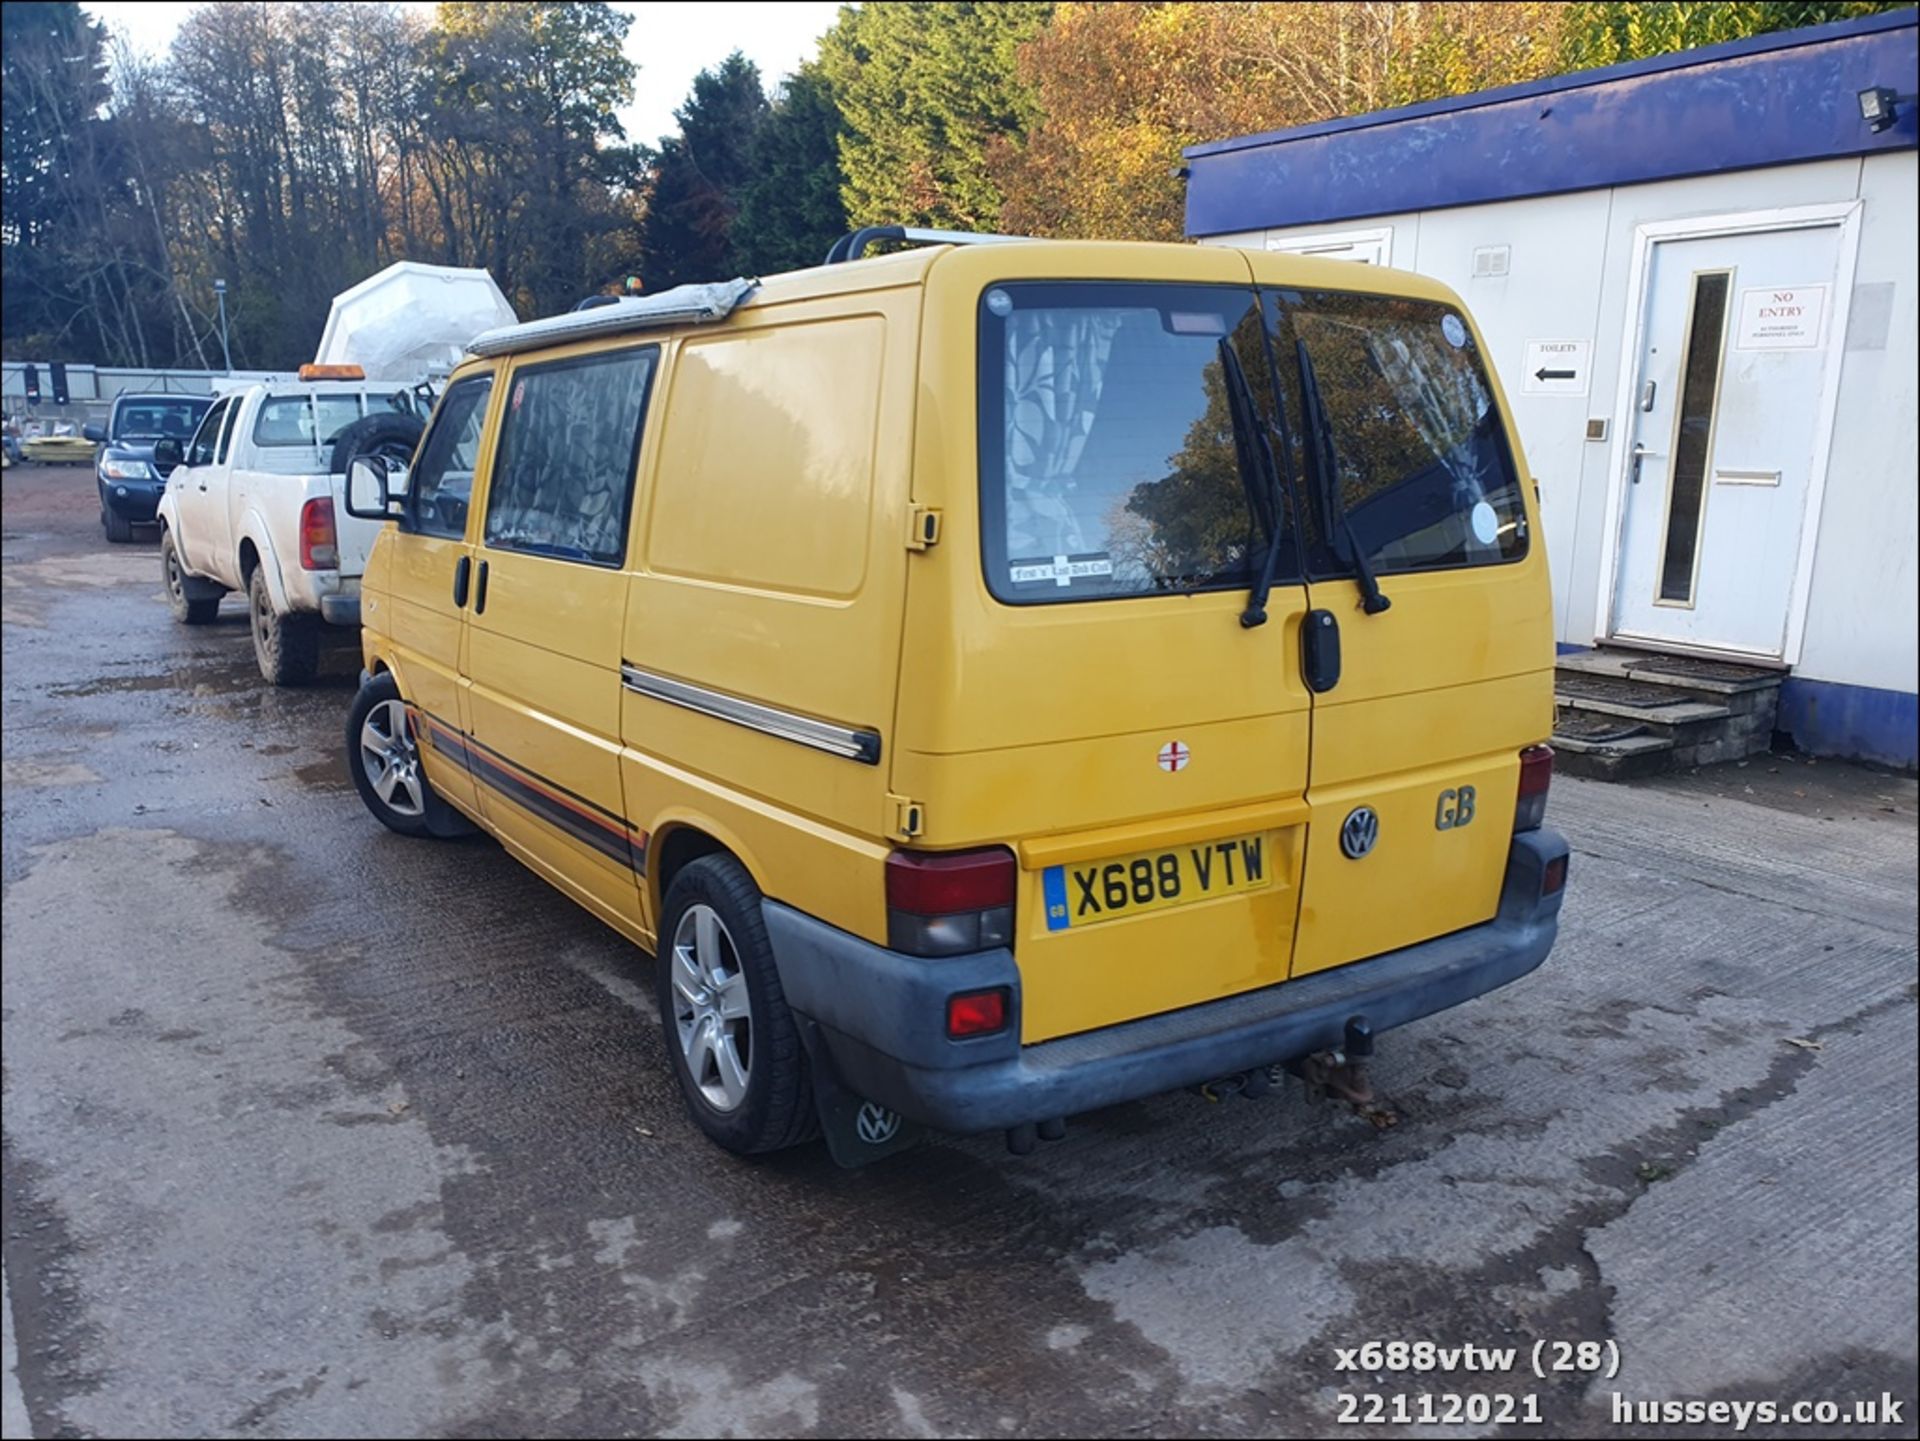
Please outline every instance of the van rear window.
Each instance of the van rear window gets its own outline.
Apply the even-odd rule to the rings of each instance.
[[[1004,602],[1051,602],[1243,587],[1266,545],[1267,492],[1250,449],[1262,436],[1236,436],[1224,353],[1231,346],[1264,436],[1287,483],[1276,582],[1353,575],[1356,547],[1379,574],[1503,563],[1525,556],[1528,528],[1521,488],[1487,370],[1463,316],[1439,302],[1377,294],[1139,283],[1023,282],[992,285],[981,298],[979,396],[983,561],[990,590]]]
[[[1264,412],[1271,396],[1252,288],[1134,283],[1022,283],[996,284],[981,297],[979,387],[984,559],[989,588],[1003,601],[1048,602],[1245,587],[1256,555],[1264,554],[1262,522],[1239,464],[1221,351],[1231,343]]]
[[[1308,567],[1314,576],[1353,574],[1343,557],[1349,544],[1359,545],[1378,574],[1496,564],[1522,558],[1529,542],[1521,488],[1483,359],[1464,317],[1440,302],[1376,294],[1321,291],[1273,291],[1264,296],[1274,351],[1291,411],[1297,394],[1304,414],[1302,351],[1307,356],[1325,414],[1340,490],[1330,514],[1326,496],[1313,496],[1300,509],[1309,534]]]

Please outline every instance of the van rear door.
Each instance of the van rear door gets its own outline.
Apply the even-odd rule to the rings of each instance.
[[[1282,514],[1275,583],[1261,624],[1242,623],[1270,538],[1264,480],[1243,452],[1257,437],[1235,422],[1235,390],[1264,412],[1272,404],[1258,305],[1244,261],[1235,251],[1079,245],[965,247],[941,257],[929,274],[913,500],[944,515],[939,542],[912,557],[891,783],[900,800],[922,806],[923,830],[896,844],[935,852],[1007,845],[1021,864],[1014,918],[1023,1041],[1034,1042],[1197,1004],[1284,981],[1290,969],[1304,831],[1311,705],[1300,675],[1300,620],[1306,608],[1292,529]]]
[[[1551,732],[1551,601],[1531,484],[1483,343],[1454,295],[1424,278],[1354,266],[1303,285],[1300,261],[1250,252],[1275,359],[1274,383],[1294,414],[1309,605],[1338,631],[1339,675],[1315,697],[1309,799],[1311,818],[1293,976],[1339,965],[1487,921],[1496,910],[1514,825],[1520,750]]]

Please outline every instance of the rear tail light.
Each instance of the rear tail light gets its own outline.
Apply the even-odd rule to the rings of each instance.
[[[1550,746],[1543,744],[1529,747],[1521,752],[1517,802],[1514,824],[1515,833],[1539,828],[1543,824],[1552,776],[1553,752]]]
[[[923,956],[952,955],[1010,944],[1017,868],[1013,854],[1003,847],[946,854],[895,850],[885,865],[890,945],[896,950]]]
[[[1004,1029],[1008,1020],[1008,993],[1005,987],[958,994],[949,998],[947,1006],[947,1034],[952,1039],[963,1039],[995,1033]]]
[[[333,501],[329,496],[309,499],[303,506],[300,515],[300,565],[305,571],[338,568],[339,558]]]

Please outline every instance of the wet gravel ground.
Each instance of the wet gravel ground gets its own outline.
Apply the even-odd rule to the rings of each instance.
[[[85,469],[12,469],[4,475],[4,1263],[19,1370],[5,1379],[36,1435],[896,1435],[1324,1434],[1368,1395],[1530,1397],[1551,1435],[1609,1432],[1614,1399],[1904,1400],[1903,1422],[1850,1434],[1914,1434],[1916,1371],[1915,785],[1844,767],[1749,766],[1736,784],[1556,785],[1551,814],[1577,850],[1559,948],[1540,972],[1497,995],[1384,1037],[1375,1073],[1397,1123],[1385,1128],[1287,1092],[1259,1102],[1173,1095],[1075,1120],[1066,1139],[1015,1160],[993,1139],[942,1141],[861,1173],[837,1171],[818,1147],[746,1163],[704,1144],[680,1110],[639,954],[485,842],[406,842],[365,816],[339,760],[358,656],[343,648],[316,687],[276,692],[258,682],[239,603],[204,631],[169,621],[153,541],[106,546]],[[1343,1371],[1339,1352],[1378,1339],[1519,1348],[1511,1370]],[[1539,1341],[1616,1342],[1618,1377],[1529,1371]],[[1486,1434],[1492,1427],[1383,1427],[1376,1434]]]

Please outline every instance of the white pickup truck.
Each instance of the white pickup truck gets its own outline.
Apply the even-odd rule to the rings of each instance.
[[[173,463],[158,509],[165,585],[174,618],[184,624],[209,624],[229,591],[247,595],[255,656],[265,679],[280,686],[310,681],[318,667],[322,623],[358,626],[360,576],[380,523],[351,517],[344,506],[344,471],[351,454],[379,453],[404,466],[432,401],[424,390],[358,379],[303,379],[297,382],[261,383],[234,390],[215,401],[188,442],[161,441],[180,455],[155,453],[158,469]],[[303,374],[323,369],[355,374],[356,367],[303,367]]]

